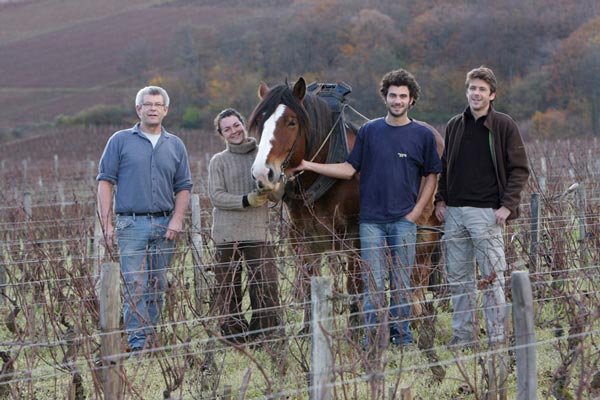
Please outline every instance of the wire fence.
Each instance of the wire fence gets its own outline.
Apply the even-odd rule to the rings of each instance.
[[[299,259],[315,259],[322,275],[331,277],[333,314],[327,336],[334,365],[332,396],[340,399],[463,398],[484,399],[489,391],[489,360],[496,356],[504,361],[508,374],[499,385],[508,398],[517,398],[517,385],[514,336],[503,347],[488,347],[485,330],[479,331],[478,349],[449,349],[445,344],[452,338],[451,299],[445,279],[442,253],[437,255],[436,277],[418,288],[426,294],[424,298],[408,299],[413,311],[410,318],[416,338],[431,336],[428,346],[393,347],[382,328],[380,351],[373,355],[364,351],[361,297],[348,292],[348,264],[354,255],[350,249],[334,250],[332,237],[299,237],[304,244],[332,244],[328,253],[298,253],[290,238],[290,224],[283,209],[272,208],[272,240],[276,250],[272,262],[277,266],[278,305],[264,311],[279,315],[280,325],[256,330],[256,341],[238,345],[235,336],[222,334],[220,324],[228,315],[215,305],[215,269],[227,267],[215,261],[215,248],[210,237],[210,203],[206,197],[205,168],[206,156],[192,162],[199,207],[199,224],[194,224],[189,212],[186,233],[179,238],[171,266],[161,322],[157,327],[155,345],[140,354],[127,353],[126,334],[120,327],[121,353],[114,354],[124,398],[156,399],[279,398],[310,398],[313,362],[311,329],[307,329],[306,310],[311,307],[310,288],[307,284],[307,267]],[[95,185],[90,161],[57,163],[51,157],[46,164],[28,162],[26,173],[5,163],[0,170],[3,186],[0,196],[0,312],[5,322],[0,327],[0,395],[9,398],[103,398],[105,373],[111,366],[100,356],[104,334],[100,328],[99,283],[103,263],[118,254],[99,254],[95,225]],[[534,296],[536,349],[538,356],[538,396],[562,399],[599,397],[600,380],[598,351],[600,262],[598,253],[600,210],[598,192],[600,165],[593,156],[597,151],[596,140],[573,141],[550,144],[536,143],[529,146],[530,161],[534,172],[521,206],[521,217],[504,230],[509,279],[511,271],[528,270]],[[532,193],[540,193],[539,237],[532,254]],[[242,306],[245,317],[251,319],[253,311],[248,297],[250,274],[245,271],[240,286],[244,299]],[[389,305],[378,310],[384,322],[389,314]],[[512,300],[509,282],[505,289],[509,306]],[[484,310],[479,301],[475,313],[480,319]]]

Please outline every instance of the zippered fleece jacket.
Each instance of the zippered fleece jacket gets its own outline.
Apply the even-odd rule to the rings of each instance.
[[[225,150],[214,155],[211,159],[209,164],[208,185],[209,197],[213,207],[212,237],[216,244],[231,242],[252,241],[266,242],[269,220],[268,208],[266,206],[260,207],[243,207],[243,197],[256,188],[251,175],[251,167],[258,150],[256,140],[250,137],[247,142],[237,145],[227,143]]]
[[[524,144],[518,127],[514,120],[506,114],[495,111],[491,105],[484,126],[491,132],[495,161],[494,166],[499,189],[500,206],[504,206],[511,211],[508,220],[518,218],[521,193],[527,182],[529,175],[529,166]],[[445,146],[442,158],[442,173],[440,174],[435,202],[442,201],[447,202],[448,195],[447,176],[454,173],[453,166],[458,156],[462,138],[465,128],[465,122],[467,109],[462,113],[457,115],[450,119],[446,127],[445,136]]]

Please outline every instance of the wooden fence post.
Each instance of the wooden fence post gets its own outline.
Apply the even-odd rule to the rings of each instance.
[[[27,183],[28,171],[28,163],[27,159],[23,159],[22,162],[22,181],[25,185]]]
[[[581,184],[577,189],[577,202],[578,216],[579,234],[579,238],[580,268],[586,267],[587,261],[587,245],[586,216],[586,189],[584,184]]]
[[[404,386],[399,388],[399,400],[412,400],[412,396],[411,387],[409,386]],[[391,386],[389,387],[388,388],[388,399],[391,400],[395,400],[396,398],[396,386]]]
[[[538,182],[539,188],[541,193],[544,193],[546,191],[547,169],[546,161],[545,157],[541,157],[540,160],[540,173],[538,178]]]
[[[30,192],[25,192],[23,195],[23,207],[25,215],[25,219],[26,221],[30,221],[32,217],[32,193]]]
[[[333,360],[328,333],[332,331],[332,306],[331,302],[332,290],[332,279],[329,277],[319,277],[313,276],[311,279],[311,292],[312,314],[311,328],[312,334],[312,357],[311,394],[310,398],[313,400],[327,400],[331,399],[331,384],[334,378],[333,373]]]
[[[515,346],[517,365],[517,400],[532,400],[537,399],[537,381],[536,358],[535,337],[533,311],[533,298],[531,285],[528,272],[522,271],[516,271],[511,274],[512,278],[513,318],[515,341]]]
[[[412,400],[412,395],[411,388],[409,387],[402,387],[400,391],[400,399],[403,400]]]
[[[204,156],[204,165],[207,170],[208,170],[208,166],[210,162],[211,157],[212,157],[211,153],[205,153]]]
[[[194,277],[195,299],[196,308],[200,311],[204,310],[209,302],[212,279],[212,275],[206,269],[206,265],[204,261],[204,249],[201,232],[202,228],[201,219],[201,208],[198,194],[193,194],[191,198],[192,212],[192,232],[191,236],[192,246],[192,252],[194,263]]]
[[[58,195],[58,199],[60,203],[60,215],[62,219],[65,215],[65,206],[66,200],[64,186],[64,182],[60,181],[57,184]]]
[[[94,182],[97,174],[96,166],[95,165],[95,161],[91,160],[88,162],[89,174]]]
[[[122,352],[120,347],[120,332],[119,327],[121,302],[120,289],[120,268],[118,263],[111,262],[102,264],[100,283],[99,303],[100,309],[101,352],[102,370],[102,385],[105,399],[120,399],[123,397],[122,392],[122,384],[119,372],[121,363],[120,356]]]
[[[575,169],[576,163],[575,157],[573,152],[569,152],[568,156],[569,164],[572,167],[570,168],[569,169],[569,174],[572,180],[577,180],[577,173]]]
[[[540,198],[540,193],[532,193],[530,201],[530,247],[529,251],[530,261],[529,269],[532,273],[536,273],[538,268],[538,249],[540,234],[540,219],[541,215]]]
[[[232,400],[232,386],[230,385],[226,385],[224,386],[223,395],[223,399],[226,400]]]
[[[57,182],[60,178],[59,169],[59,156],[56,154],[54,154],[53,159],[53,164],[54,178]]]
[[[105,255],[104,235],[101,223],[99,217],[95,213],[94,224],[94,235],[92,239],[92,249],[93,273],[95,278],[99,277],[100,271],[100,266]]]

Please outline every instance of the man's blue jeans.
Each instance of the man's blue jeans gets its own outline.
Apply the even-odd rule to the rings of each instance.
[[[124,281],[123,290],[124,294],[123,319],[128,338],[130,348],[145,347],[147,337],[152,335],[159,320],[163,303],[163,295],[167,282],[167,270],[174,252],[174,241],[169,241],[164,238],[170,217],[124,216],[117,216],[116,229],[121,262],[121,269]]]
[[[415,259],[416,235],[416,225],[407,219],[403,218],[398,221],[390,223],[360,223],[361,255],[363,261],[362,274],[365,285],[364,301],[365,325],[368,332],[374,331],[378,321],[382,323],[388,310],[385,289],[385,280],[387,274],[390,284],[390,302],[389,313],[390,323],[389,327],[392,335],[401,335],[402,344],[412,343],[413,339],[409,324],[410,310],[410,278]],[[388,271],[388,257],[390,261]]]

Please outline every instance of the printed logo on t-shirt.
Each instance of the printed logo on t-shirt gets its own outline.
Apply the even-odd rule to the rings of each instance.
[[[401,158],[406,158],[408,157],[407,154],[403,153],[397,153],[400,159]]]

